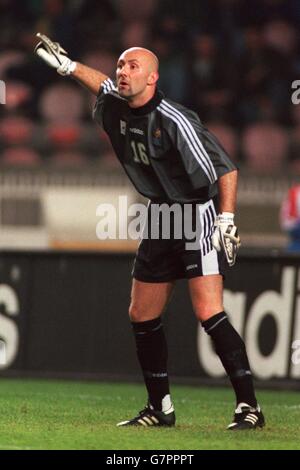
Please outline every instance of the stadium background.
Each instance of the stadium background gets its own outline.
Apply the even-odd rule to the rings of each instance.
[[[243,243],[239,261],[226,280],[225,305],[235,325],[244,336],[259,385],[299,389],[300,369],[296,347],[291,346],[300,337],[299,256],[285,253],[287,237],[280,227],[279,217],[280,207],[288,190],[300,175],[300,106],[292,103],[292,84],[299,76],[300,66],[299,43],[300,3],[296,0],[191,0],[184,2],[177,0],[73,0],[29,1],[0,0],[0,79],[6,84],[6,103],[0,105],[0,268],[0,374],[7,377],[50,377],[137,380],[138,368],[126,312],[129,299],[130,273],[136,242],[124,240],[99,240],[96,235],[97,218],[96,209],[99,204],[109,202],[118,207],[118,195],[126,195],[129,202],[144,202],[127,181],[105,135],[92,121],[93,98],[71,80],[60,77],[37,59],[32,52],[36,43],[35,32],[40,31],[62,44],[71,57],[114,76],[115,64],[120,51],[137,44],[151,49],[161,58],[160,87],[167,96],[194,109],[208,128],[215,133],[240,169],[240,181],[237,220]],[[222,372],[209,343],[201,334],[193,317],[184,281],[178,287],[165,319],[170,346],[170,371],[176,382],[195,383],[224,383]],[[129,221],[119,213],[119,225],[123,227]]]

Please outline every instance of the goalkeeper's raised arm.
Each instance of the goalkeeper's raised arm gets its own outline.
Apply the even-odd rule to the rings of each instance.
[[[78,81],[81,85],[85,87],[92,93],[97,96],[101,83],[109,77],[101,72],[78,62],[72,61],[68,56],[66,51],[61,47],[59,43],[51,41],[48,37],[40,33],[37,33],[37,37],[41,40],[40,41],[35,48],[35,53],[49,66],[56,69],[59,74],[63,76],[71,76]]]
[[[72,77],[77,80],[80,84],[84,86],[95,95],[97,96],[100,87],[103,81],[107,79],[108,76],[97,70],[78,62],[76,62],[76,67],[72,73]]]

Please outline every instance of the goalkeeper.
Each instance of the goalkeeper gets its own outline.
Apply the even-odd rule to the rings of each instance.
[[[224,265],[234,265],[240,241],[234,221],[238,177],[237,170],[215,137],[205,128],[194,112],[164,97],[157,87],[159,75],[159,63],[157,57],[149,50],[136,47],[124,51],[116,64],[116,81],[112,80],[103,73],[71,60],[58,43],[54,43],[44,35],[38,34],[40,40],[35,50],[36,54],[63,76],[71,76],[97,96],[94,112],[94,118],[108,134],[118,159],[135,187],[139,192],[150,199],[147,224],[134,262],[131,301],[129,312],[139,360],[148,394],[148,401],[144,409],[131,419],[121,422],[119,426],[171,426],[175,424],[175,414],[170,394],[167,366],[167,348],[161,316],[170,298],[176,280],[180,278],[188,279],[190,295],[196,317],[212,340],[216,351],[231,381],[236,397],[236,407],[233,420],[227,429],[234,430],[252,429],[264,426],[264,418],[255,396],[250,368],[244,343],[229,321],[222,304]],[[188,248],[186,230],[179,240],[176,235],[175,217],[169,217],[170,238],[166,239],[163,232],[163,212],[158,211],[154,217],[153,205],[171,207],[174,203],[183,210],[187,204],[191,207],[188,217],[184,211],[183,224],[199,225],[201,229],[197,242],[192,249]],[[151,225],[159,228],[159,236],[149,237]]]

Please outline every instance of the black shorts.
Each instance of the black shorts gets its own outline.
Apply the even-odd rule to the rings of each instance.
[[[219,253],[213,248],[211,240],[216,213],[214,204],[211,200],[203,204],[192,203],[188,204],[178,204],[182,209],[182,220],[173,218],[173,213],[163,226],[162,204],[149,203],[147,218],[142,239],[139,246],[133,266],[132,275],[136,280],[155,283],[172,281],[178,279],[217,274],[224,275],[226,261],[223,253]],[[196,235],[191,239],[191,228]],[[172,205],[164,203],[166,209]],[[168,226],[170,233],[165,233]],[[151,226],[156,228],[151,232]],[[152,207],[156,206],[154,212]],[[180,234],[180,224],[182,229]]]

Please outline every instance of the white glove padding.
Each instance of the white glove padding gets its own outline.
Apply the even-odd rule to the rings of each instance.
[[[215,229],[212,238],[212,243],[215,249],[218,251],[224,250],[226,257],[229,266],[233,266],[235,263],[237,252],[241,244],[240,239],[237,228],[234,224],[234,214],[226,212],[223,212],[217,216],[214,225]]]
[[[59,74],[65,76],[69,75],[75,70],[76,66],[76,62],[74,62],[67,56],[67,52],[61,47],[59,43],[51,41],[47,36],[40,33],[35,34],[41,41],[35,46],[34,52],[41,58],[50,66],[56,69]]]

